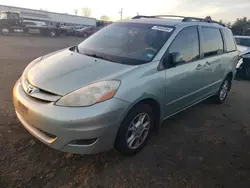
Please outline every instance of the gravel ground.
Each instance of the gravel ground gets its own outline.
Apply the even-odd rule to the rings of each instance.
[[[229,187],[236,188],[250,188],[250,104],[250,84],[246,81],[235,81],[227,100],[223,105],[214,105],[208,100],[185,111],[163,122],[159,133],[153,135],[145,148],[134,157],[124,157],[115,151],[93,155],[73,155],[53,150],[32,137],[21,125],[15,115],[12,103],[12,89],[15,82],[19,77],[27,64],[36,57],[80,42],[83,39],[70,37],[49,38],[35,37],[6,37],[0,36],[0,187],[43,187],[47,188],[52,187],[120,187],[136,188],[144,187],[193,188],[225,188]]]

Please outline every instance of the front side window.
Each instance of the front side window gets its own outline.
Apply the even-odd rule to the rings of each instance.
[[[104,28],[93,35],[87,39],[78,46],[79,53],[87,55],[99,57],[103,57],[107,60],[123,64],[136,65],[146,63],[151,61],[159,51],[168,39],[171,34],[173,30],[173,27],[153,25],[149,24],[133,23],[115,23]]]
[[[198,60],[200,56],[199,49],[199,39],[197,27],[188,27],[184,29],[176,36],[176,37],[171,45],[169,49],[169,54],[176,53],[176,52],[181,54],[180,55],[184,58],[183,59],[182,63],[186,63],[192,61]]]
[[[202,28],[202,32],[204,41],[203,46],[204,57],[208,57],[216,55],[224,53],[223,52],[223,41],[221,33],[219,29],[215,28],[208,28],[204,27],[206,28]]]
[[[14,20],[18,19],[18,15],[15,13],[12,13],[8,14],[8,19],[13,19]]]

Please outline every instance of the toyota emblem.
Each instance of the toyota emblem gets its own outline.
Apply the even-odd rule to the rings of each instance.
[[[28,85],[27,92],[29,94],[31,94],[37,89],[32,86],[33,85]]]

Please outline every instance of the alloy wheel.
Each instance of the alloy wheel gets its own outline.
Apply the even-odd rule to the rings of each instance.
[[[229,83],[228,80],[225,80],[221,88],[219,96],[221,101],[222,101],[226,98],[228,91],[229,87]]]
[[[129,126],[126,136],[126,142],[129,148],[132,149],[136,149],[140,147],[146,139],[150,129],[150,118],[148,114],[144,113],[140,113],[133,119]]]

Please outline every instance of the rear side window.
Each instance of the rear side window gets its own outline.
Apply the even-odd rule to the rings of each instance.
[[[223,29],[223,33],[225,37],[226,46],[227,46],[226,50],[227,52],[231,52],[236,50],[236,45],[231,31]]]
[[[203,47],[204,57],[208,57],[216,55],[224,53],[223,52],[223,41],[221,33],[219,29],[215,28],[202,28],[203,38],[204,42]]]
[[[188,27],[184,29],[178,34],[169,48],[169,53],[179,52],[182,55],[183,59],[183,63],[186,63],[192,61],[198,60],[200,56],[199,49],[199,39],[197,27]]]

